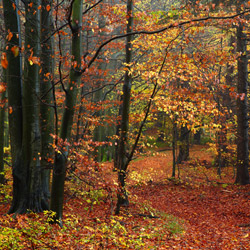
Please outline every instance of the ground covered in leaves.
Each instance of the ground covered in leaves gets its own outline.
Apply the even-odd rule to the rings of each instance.
[[[129,168],[128,187],[130,202],[130,207],[123,207],[119,216],[114,215],[116,196],[116,173],[112,172],[112,163],[103,164],[98,174],[96,186],[90,187],[82,181],[73,177],[68,179],[65,194],[64,228],[48,223],[52,214],[48,211],[39,215],[31,213],[14,218],[6,215],[10,202],[11,179],[9,178],[8,185],[1,187],[0,206],[0,249],[149,249],[250,249],[250,185],[242,186],[233,185],[235,172],[233,168],[223,169],[221,179],[217,176],[215,167],[211,167],[212,156],[205,147],[194,146],[191,151],[191,160],[178,167],[176,175],[180,178],[171,179],[172,164],[171,151],[164,151],[139,157],[132,162]]]

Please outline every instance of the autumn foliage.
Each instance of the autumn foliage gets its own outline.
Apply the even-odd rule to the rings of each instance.
[[[40,6],[37,1],[24,2],[13,1],[11,8],[16,14],[20,30],[15,32],[5,27],[3,39],[6,43],[1,45],[0,116],[2,132],[0,138],[1,181],[0,192],[0,249],[233,249],[250,249],[248,119],[248,54],[250,1],[239,2],[223,1],[127,1],[127,6],[121,1],[91,1],[71,0],[67,1],[43,1]],[[15,77],[14,61],[20,66],[19,77]],[[14,80],[19,80],[19,91],[13,91]],[[128,198],[127,203],[118,204],[120,198]],[[8,5],[4,4],[0,10],[2,16]],[[5,12],[5,26],[11,25]]]
[[[112,215],[114,204],[116,185],[116,178],[112,171],[112,164],[106,163],[99,166],[99,173],[91,175],[97,186],[90,187],[73,175],[68,179],[65,192],[65,225],[63,229],[49,223],[51,212],[47,211],[42,214],[35,214],[19,215],[14,219],[10,216],[3,215],[8,211],[10,183],[1,191],[1,243],[4,249],[48,249],[52,248],[59,249],[172,249],[208,248],[229,249],[239,249],[243,246],[247,250],[249,246],[249,216],[248,212],[249,202],[248,187],[233,186],[233,168],[227,169],[222,178],[218,178],[216,171],[211,165],[212,154],[207,151],[207,147],[194,147],[191,152],[192,160],[180,166],[180,179],[167,178],[171,173],[171,151],[141,157],[132,162],[129,175],[128,189],[131,195],[131,206],[123,210],[119,216]],[[81,176],[87,178],[86,167],[82,166],[75,172],[86,171]],[[104,180],[99,178],[99,174]]]

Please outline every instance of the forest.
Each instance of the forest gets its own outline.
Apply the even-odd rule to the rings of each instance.
[[[226,249],[239,250],[250,249],[250,209],[249,148],[249,88],[248,84],[250,39],[250,1],[230,0],[9,0],[1,0],[0,5],[0,47],[1,51],[0,80],[0,249],[158,249]]]

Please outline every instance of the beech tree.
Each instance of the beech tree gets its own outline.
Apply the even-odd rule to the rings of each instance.
[[[5,27],[7,39],[6,40],[6,54],[7,54],[5,67],[6,71],[6,79],[8,96],[9,116],[9,126],[11,147],[12,163],[14,169],[15,169],[14,164],[19,165],[17,158],[20,154],[22,145],[22,93],[21,89],[22,83],[22,78],[21,55],[19,52],[21,46],[20,25],[19,14],[18,16],[16,5],[16,1],[3,0],[4,18]],[[14,183],[16,179],[14,176]]]
[[[128,199],[126,189],[125,190],[126,173],[128,165],[128,157],[129,151],[128,143],[129,119],[129,112],[130,100],[131,92],[132,78],[130,71],[130,66],[132,62],[132,36],[126,36],[126,54],[125,67],[126,65],[125,77],[123,87],[122,103],[121,110],[121,123],[120,127],[118,144],[117,148],[117,154],[116,152],[117,158],[116,167],[118,171],[118,181],[119,185],[118,194],[118,198],[116,212],[118,215],[121,205],[128,205]],[[127,0],[127,33],[131,33],[133,30],[133,0]]]
[[[82,12],[83,0],[76,0],[71,3],[72,22],[71,20],[70,25],[72,36],[72,42],[71,47],[72,59],[68,86],[66,92],[65,108],[64,108],[60,131],[59,138],[63,141],[69,141],[71,137],[75,105],[76,105],[79,86],[81,74],[81,55],[82,39],[81,35],[82,21]],[[60,152],[56,152],[55,161],[53,172],[53,177],[51,194],[51,198],[50,209],[56,213],[55,219],[62,225],[63,202],[64,192],[64,186],[66,173],[67,161],[69,150],[67,145],[63,151],[63,148]]]
[[[41,58],[40,56],[41,63],[40,86],[40,94],[41,98],[40,105],[40,114],[41,136],[41,165],[42,173],[41,171],[42,187],[44,198],[45,206],[49,209],[50,187],[50,173],[53,166],[52,160],[54,157],[54,152],[52,147],[53,139],[52,134],[54,134],[54,109],[55,107],[53,94],[54,74],[54,59],[52,58],[54,50],[53,47],[54,47],[51,34],[53,29],[52,25],[52,12],[51,10],[52,0],[42,0],[41,11]]]
[[[239,54],[237,61],[238,78],[237,81],[237,91],[238,95],[237,102],[237,168],[236,183],[243,184],[250,184],[249,175],[249,170],[248,172],[249,164],[249,149],[248,142],[249,144],[248,135],[248,128],[249,130],[248,119],[248,67],[247,50],[246,41],[247,43],[246,35],[244,32],[244,25],[240,20],[237,24],[237,34],[236,32],[237,40],[237,51]],[[238,13],[240,12],[242,1],[237,1],[237,9]]]
[[[23,188],[23,185],[26,185],[26,180],[23,174],[21,163],[22,141],[22,130],[23,126],[22,113],[22,93],[21,89],[22,83],[22,77],[21,56],[19,50],[21,45],[20,26],[19,16],[18,15],[16,5],[16,1],[11,2],[7,0],[3,0],[4,16],[5,27],[7,35],[6,44],[8,46],[7,53],[6,76],[7,90],[8,94],[9,118],[9,124],[10,138],[11,148],[12,164],[13,186],[13,195],[12,206],[10,210],[10,214],[12,212],[21,211],[21,200]]]
[[[22,76],[21,47],[21,32],[20,34],[21,25],[17,11],[20,6],[14,1],[3,1],[5,22],[5,26],[7,33],[7,63],[6,68],[8,97],[9,113],[10,135],[12,156],[13,188],[13,198],[11,207],[8,213],[23,213],[29,210],[40,212],[48,208],[48,174],[44,174],[46,170],[41,165],[41,151],[40,111],[40,65],[41,43],[40,39],[41,17],[41,1],[33,1],[24,3],[25,11],[25,23],[24,68]],[[48,2],[46,2],[46,10],[48,13]],[[49,145],[44,145],[44,150]],[[44,110],[43,115],[47,114]]]

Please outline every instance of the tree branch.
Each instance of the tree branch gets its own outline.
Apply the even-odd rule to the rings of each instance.
[[[120,35],[116,36],[113,37],[106,41],[102,44],[99,47],[96,51],[94,55],[89,62],[86,67],[81,70],[81,73],[84,73],[86,69],[90,67],[96,59],[101,51],[103,47],[104,47],[111,42],[129,36],[139,35],[143,34],[147,35],[158,34],[170,29],[183,26],[188,24],[205,21],[212,20],[221,20],[232,19],[250,12],[250,10],[246,10],[246,11],[241,12],[234,15],[221,17],[209,16],[202,18],[192,19],[187,21],[183,21],[179,23],[173,23],[167,26],[157,30],[149,31],[141,30],[143,31],[136,31]]]

